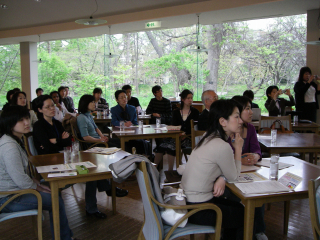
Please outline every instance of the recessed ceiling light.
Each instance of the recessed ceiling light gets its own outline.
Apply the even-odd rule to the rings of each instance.
[[[41,2],[41,0],[34,0],[37,2]]]
[[[3,9],[8,9],[8,6],[5,4],[0,4],[0,8]]]

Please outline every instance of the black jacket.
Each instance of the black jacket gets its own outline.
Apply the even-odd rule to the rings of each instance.
[[[192,119],[195,121],[197,121],[199,117],[199,111],[193,107],[190,108],[191,111],[186,120],[184,122],[181,115],[181,109],[177,109],[173,111],[172,124],[172,125],[177,126],[181,125],[181,131],[184,131],[187,135],[191,134],[191,125],[190,120]]]
[[[276,101],[273,99],[268,99],[265,104],[265,106],[269,113],[269,116],[277,116],[280,114],[279,110],[276,105]],[[284,98],[280,98],[276,99],[278,100],[281,111],[281,116],[284,116],[285,114],[285,107],[288,106],[294,106],[295,104],[295,102],[293,96],[290,96],[290,101],[286,100]]]
[[[313,82],[309,83],[305,83],[301,81],[297,81],[294,87],[295,96],[296,100],[296,107],[298,111],[303,111],[304,105],[304,98],[305,94],[311,85],[312,86],[316,89],[316,91],[315,96],[317,109],[319,109],[318,99],[317,98],[317,94],[320,94],[320,91],[317,91],[317,84]]]

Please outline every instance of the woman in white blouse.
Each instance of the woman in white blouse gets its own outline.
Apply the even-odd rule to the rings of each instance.
[[[66,114],[69,114],[75,117],[77,116],[77,113],[70,113],[66,108],[58,91],[54,91],[50,93],[51,98],[52,98],[54,103],[56,107],[56,113],[54,117],[57,120],[61,122],[63,122],[62,121]]]

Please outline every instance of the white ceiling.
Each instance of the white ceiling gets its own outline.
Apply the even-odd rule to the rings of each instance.
[[[94,36],[100,35],[108,32],[108,24],[112,26],[112,34],[142,31],[145,31],[145,22],[153,20],[162,20],[162,28],[171,28],[191,26],[197,22],[196,13],[201,12],[200,19],[201,24],[211,24],[231,21],[235,21],[301,14],[305,13],[310,10],[319,8],[319,0],[201,0],[97,0],[99,8],[93,17],[108,20],[107,24],[96,27],[90,27],[79,25],[73,22],[77,19],[89,18],[96,9],[95,0],[43,0],[39,3],[34,0],[0,0],[0,4],[5,4],[10,8],[6,10],[0,9],[0,45],[11,44],[15,44],[27,41],[36,42],[40,39],[36,36],[40,33],[42,41],[76,38]]]

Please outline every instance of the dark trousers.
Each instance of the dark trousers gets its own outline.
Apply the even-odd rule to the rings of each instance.
[[[297,108],[297,111],[301,111],[302,113],[301,119],[305,119],[309,120],[313,122],[316,122],[317,116],[317,106],[315,102],[311,103],[304,103],[303,108]]]

